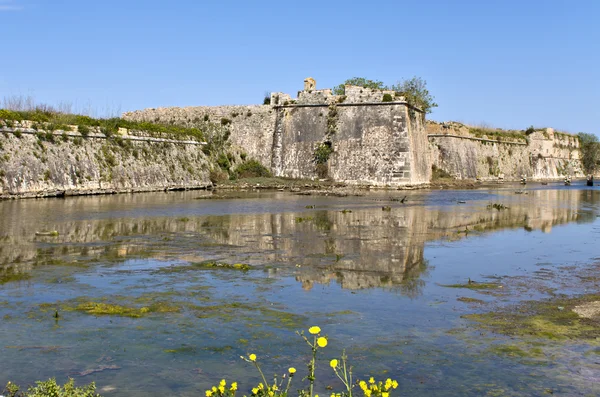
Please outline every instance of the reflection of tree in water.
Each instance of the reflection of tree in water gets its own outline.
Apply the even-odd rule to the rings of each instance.
[[[423,260],[414,266],[408,269],[404,274],[404,278],[397,287],[402,295],[412,298],[415,298],[422,295],[423,289],[425,285],[424,277],[428,276],[431,269],[427,260]]]

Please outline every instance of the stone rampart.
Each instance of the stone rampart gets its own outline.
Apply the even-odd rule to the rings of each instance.
[[[536,179],[557,179],[565,176],[582,177],[577,137],[545,129],[528,135],[523,132],[504,133],[498,130],[490,130],[489,137],[485,132],[475,135],[470,132],[470,128],[459,123],[442,124],[433,122],[425,123],[423,112],[409,105],[398,92],[346,85],[344,95],[335,95],[331,89],[316,89],[315,80],[309,77],[295,99],[286,93],[275,92],[270,95],[270,105],[169,108],[148,109],[123,114],[123,118],[135,121],[146,121],[194,127],[202,120],[226,124],[230,127],[230,141],[239,150],[258,160],[277,176],[295,178],[328,178],[349,184],[380,186],[400,186],[426,184],[431,181],[433,165],[460,179],[497,179],[518,180],[523,176]],[[325,162],[318,164],[316,153],[320,148],[330,152]]]
[[[230,126],[230,140],[234,146],[271,169],[276,176],[295,178],[331,178],[336,181],[352,184],[382,186],[402,186],[428,183],[431,177],[431,167],[423,114],[420,110],[412,107],[400,96],[391,91],[364,89],[360,87],[346,86],[346,95],[334,95],[330,89],[314,90],[314,80],[307,79],[307,90],[300,91],[296,100],[283,93],[271,93],[271,105],[168,108],[147,109],[123,114],[123,118],[134,121],[145,121],[179,125],[191,127],[202,121],[220,122]],[[332,150],[324,164],[318,165],[314,153],[324,144]]]
[[[181,189],[205,188],[211,185],[208,160],[202,151],[202,142],[152,137],[126,131],[111,138],[96,132],[91,132],[86,138],[75,132],[33,130],[25,120],[10,128],[0,124],[0,198],[35,197]]]
[[[472,136],[468,127],[458,123],[446,124],[428,122],[427,130],[433,165],[447,172],[458,179],[507,180],[519,180],[523,175],[530,179],[541,180],[561,179],[566,176],[577,177],[584,177],[580,161],[579,140],[574,136],[555,132],[551,128],[535,131],[521,136],[508,134],[494,137],[485,135],[481,137]]]
[[[273,133],[276,117],[276,111],[273,107],[266,105],[241,105],[239,106],[191,107],[180,108],[176,107],[164,108],[152,108],[123,114],[123,118],[132,121],[142,121],[169,124],[174,124],[189,127],[196,127],[207,121],[229,126],[231,143],[251,157],[259,161],[267,167],[271,164],[271,155],[273,144]]]

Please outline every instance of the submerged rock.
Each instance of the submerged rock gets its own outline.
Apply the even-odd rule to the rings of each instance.
[[[594,301],[590,302],[580,305],[573,307],[573,312],[574,312],[583,318],[594,319],[600,319],[600,301]]]

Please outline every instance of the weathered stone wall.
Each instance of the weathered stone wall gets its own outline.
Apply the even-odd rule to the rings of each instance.
[[[92,134],[87,139],[75,132],[64,133],[60,132],[48,133],[20,127],[11,128],[0,127],[0,198],[34,197],[159,190],[201,188],[211,186],[206,156],[202,152],[202,144],[194,141],[181,141],[139,136],[126,136],[108,140],[103,134]]]
[[[314,157],[315,149],[324,142],[331,142],[333,151],[327,164],[329,177],[341,182],[385,186],[394,186],[427,183],[431,174],[422,114],[408,107],[405,102],[381,102],[382,95],[369,94],[366,99],[376,98],[378,102],[364,102],[365,99],[355,98],[358,102],[347,100],[341,103],[341,97],[332,95],[330,90],[317,90],[309,92],[301,92],[297,101],[281,100],[288,96],[273,94],[272,101],[281,105],[267,106],[232,106],[147,109],[123,114],[123,118],[134,121],[146,121],[195,127],[200,120],[227,123],[231,129],[230,142],[271,169],[276,176],[295,178],[318,178]],[[415,156],[412,146],[423,152]]]
[[[493,180],[497,179],[518,180],[523,176],[531,179],[542,180],[562,179],[566,176],[577,177],[584,177],[579,157],[579,142],[576,137],[564,134],[557,134],[551,129],[535,132],[522,139],[505,138],[491,139],[487,137],[479,138],[469,134],[464,126],[454,126],[442,128],[440,124],[434,123],[428,123],[429,141],[433,165],[447,172],[458,179],[472,179]]]
[[[277,108],[278,114],[275,145],[282,153],[275,152],[272,167],[276,175],[294,178],[312,178],[316,176],[314,157],[315,150],[323,143],[329,143],[333,150],[327,163],[328,176],[334,180],[351,184],[359,184],[381,186],[396,186],[429,182],[431,172],[427,150],[417,157],[413,148],[427,148],[426,134],[422,126],[422,114],[412,110],[403,102],[377,103],[361,104],[347,103],[308,106],[294,105]]]
[[[198,127],[202,122],[207,121],[228,125],[231,133],[229,138],[232,144],[236,146],[250,157],[256,159],[266,166],[271,165],[271,155],[273,144],[273,135],[276,113],[272,107],[267,105],[253,105],[241,106],[233,106],[169,108],[153,108],[125,113],[122,118],[133,121],[144,121],[158,123],[179,125],[189,127]]]

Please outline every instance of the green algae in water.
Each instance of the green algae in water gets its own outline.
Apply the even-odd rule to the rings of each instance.
[[[474,290],[480,290],[495,289],[502,288],[502,285],[495,283],[476,282],[476,281],[469,280],[467,283],[461,284],[439,284],[443,287],[452,288],[462,288]]]
[[[63,310],[74,311],[78,311],[94,315],[110,315],[127,317],[138,318],[154,313],[175,313],[180,312],[180,308],[176,306],[172,306],[164,303],[155,303],[147,307],[130,307],[108,303],[94,302],[83,302],[74,307],[69,307],[63,308]]]
[[[468,303],[481,304],[485,304],[486,302],[482,300],[474,298],[468,297],[460,297],[456,299],[458,300],[457,301]]]
[[[503,355],[511,357],[517,357],[521,358],[532,357],[543,357],[544,355],[542,349],[538,347],[534,347],[527,349],[516,345],[506,344],[499,345],[495,345],[489,348],[488,351],[498,355]]]
[[[171,266],[162,268],[155,271],[155,273],[163,274],[184,272],[188,271],[197,270],[224,269],[233,270],[247,271],[252,270],[251,266],[247,264],[238,263],[232,264],[217,262],[201,262],[199,263],[193,263],[188,265],[176,266]]]
[[[462,317],[476,322],[480,328],[488,330],[495,333],[513,336],[530,337],[557,340],[579,339],[584,340],[598,340],[600,336],[600,321],[592,319],[582,318],[571,310],[575,307],[583,303],[600,300],[600,295],[593,294],[578,297],[560,298],[543,301],[534,301],[526,302],[517,306],[504,309],[494,312],[470,314]]]
[[[168,349],[162,350],[166,353],[174,354],[181,353],[196,353],[197,350],[195,346],[184,345],[180,347],[173,349]]]
[[[32,278],[32,276],[28,273],[16,273],[9,269],[6,273],[0,275],[0,285],[12,282],[26,281]]]

